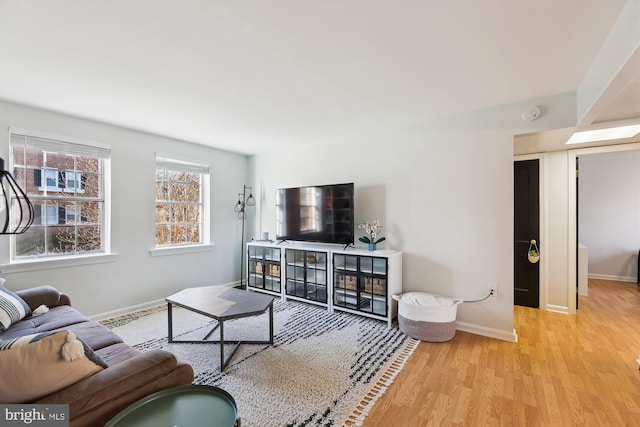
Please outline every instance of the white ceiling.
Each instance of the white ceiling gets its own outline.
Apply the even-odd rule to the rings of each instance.
[[[182,0],[40,1],[0,0],[0,98],[11,101],[249,154],[294,144],[337,139],[374,124],[424,120],[575,91],[626,1],[622,0],[395,0],[290,0],[280,1]],[[640,113],[635,97],[623,89],[620,97],[628,100],[600,114],[617,117]]]

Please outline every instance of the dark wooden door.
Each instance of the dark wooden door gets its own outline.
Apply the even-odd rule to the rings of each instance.
[[[531,263],[528,258],[528,252],[532,240],[536,240],[538,248],[540,248],[539,231],[539,160],[518,161],[514,162],[514,297],[514,304],[523,306],[539,308],[539,263]]]

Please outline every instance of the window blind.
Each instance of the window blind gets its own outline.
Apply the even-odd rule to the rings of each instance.
[[[36,131],[31,131],[19,128],[10,127],[10,145],[19,145],[39,150],[56,152],[67,155],[86,156],[104,159],[110,158],[111,151],[110,146],[89,141],[82,141],[71,138],[58,139],[55,136]]]
[[[209,166],[207,165],[172,159],[166,157],[158,156],[156,158],[156,167],[162,169],[174,171],[183,171],[192,173],[205,174],[209,174]]]

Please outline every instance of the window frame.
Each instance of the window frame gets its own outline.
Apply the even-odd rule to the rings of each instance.
[[[43,152],[95,157],[99,159],[101,164],[101,189],[102,197],[97,200],[102,204],[101,218],[99,223],[101,244],[100,250],[92,251],[55,253],[19,256],[16,245],[18,236],[10,236],[9,264],[1,266],[3,271],[27,271],[24,269],[39,269],[67,265],[81,265],[89,263],[111,261],[114,255],[111,251],[111,149],[110,145],[93,141],[44,132],[13,127],[9,127],[9,162],[11,170],[14,170],[14,146],[22,146],[34,148]],[[40,170],[40,185],[38,189],[45,192],[45,196],[38,196],[28,195],[33,200],[53,200],[63,205],[75,205],[74,213],[81,212],[81,207],[74,204],[78,200],[87,202],[93,200],[82,198],[78,199],[74,198],[55,197],[47,198],[46,191],[55,191],[59,193],[73,193],[74,189],[47,186],[47,170],[53,171],[57,174],[61,172],[65,173],[64,181],[66,186],[68,182],[69,172],[75,174],[76,194],[84,194],[81,171],[43,167],[30,170]],[[49,207],[41,206],[41,214],[45,229],[54,224],[49,222],[45,216]],[[51,143],[53,149],[45,149],[42,144],[46,144]],[[69,226],[75,227],[79,224],[75,222]],[[13,138],[17,140],[24,139],[19,142],[15,142]],[[74,153],[74,148],[81,151]],[[56,151],[55,147],[62,147]],[[65,213],[65,225],[67,220]]]
[[[166,255],[184,252],[197,252],[210,249],[213,246],[210,241],[210,166],[201,162],[197,162],[180,158],[175,156],[156,153],[155,159],[154,178],[154,241],[151,251],[151,256]],[[173,243],[169,243],[165,245],[158,245],[156,238],[158,223],[156,214],[157,204],[173,204],[200,205],[199,242]],[[198,173],[200,178],[200,202],[181,202],[162,200],[157,199],[158,169],[162,168],[166,171]]]

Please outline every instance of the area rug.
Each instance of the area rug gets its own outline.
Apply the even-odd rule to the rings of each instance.
[[[315,426],[360,426],[373,405],[391,383],[419,342],[405,336],[397,327],[387,328],[387,323],[343,312],[329,313],[326,308],[298,302],[276,300],[274,304],[274,345],[241,345],[223,373],[219,369],[219,344],[201,344],[167,343],[167,306],[160,306],[106,320],[102,322],[138,350],[165,349],[191,364],[195,373],[194,383],[217,386],[229,392],[235,399],[243,427]],[[203,338],[215,324],[214,320],[174,306],[173,338],[186,340]],[[268,340],[268,313],[258,316],[225,322],[225,339]],[[231,346],[225,346],[225,355],[231,350]],[[214,332],[209,339],[218,339]]]

